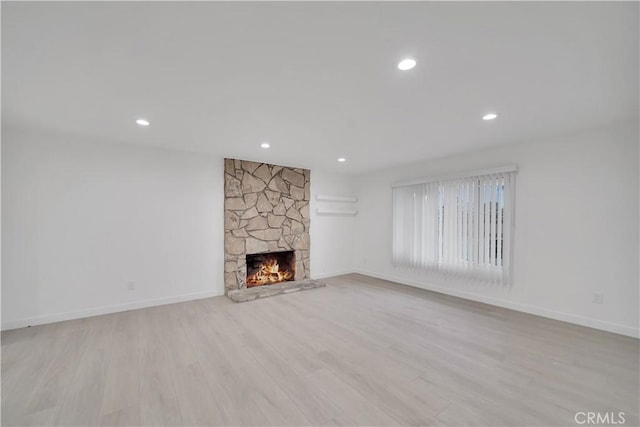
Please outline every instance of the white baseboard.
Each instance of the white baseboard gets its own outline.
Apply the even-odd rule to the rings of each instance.
[[[189,301],[223,295],[217,291],[209,291],[148,300],[137,301],[129,303],[98,307],[83,310],[53,314],[15,320],[4,321],[1,328],[3,331],[13,329],[76,319],[120,312],[169,304]]]
[[[324,279],[326,278],[339,276],[347,274],[353,274],[355,270],[343,270],[345,271],[340,271],[328,273],[312,274],[311,278],[316,280],[320,279]]]
[[[573,314],[550,310],[543,308],[484,296],[448,288],[441,287],[410,280],[369,271],[353,270],[335,272],[313,275],[312,279],[319,279],[355,273],[457,297],[553,319],[615,333],[640,339],[640,329],[632,327]],[[215,291],[208,291],[171,297],[140,301],[117,305],[106,306],[83,310],[6,321],[2,323],[2,331],[6,330],[57,322],[150,307],[182,302],[223,295]]]
[[[573,314],[546,309],[541,307],[507,301],[505,300],[484,296],[449,288],[442,287],[406,279],[368,271],[354,270],[355,273],[376,278],[436,292],[465,299],[514,310],[543,317],[566,322],[636,338],[640,338],[640,329],[624,325],[600,320]]]

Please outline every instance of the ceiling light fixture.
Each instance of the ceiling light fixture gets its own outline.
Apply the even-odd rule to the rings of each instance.
[[[488,113],[481,118],[486,121],[493,120],[497,118],[497,114],[495,113]]]
[[[145,119],[144,119],[141,118],[136,120],[136,123],[141,126],[149,126],[150,124],[150,122]]]
[[[270,144],[268,142],[264,142],[262,143],[261,144],[261,148],[265,149],[270,148]]]
[[[336,160],[339,162],[345,162],[346,160],[346,158],[342,157],[341,157]]]
[[[398,69],[405,71],[413,69],[416,65],[416,61],[412,58],[408,58],[403,60],[398,63]]]

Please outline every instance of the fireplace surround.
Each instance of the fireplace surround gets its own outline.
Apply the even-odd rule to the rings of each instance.
[[[235,159],[224,159],[224,221],[225,265],[224,272],[225,291],[228,296],[231,291],[247,289],[248,268],[247,255],[290,252],[293,260],[284,263],[291,263],[290,268],[292,276],[284,281],[303,281],[310,278],[310,214],[309,207],[311,174],[309,170]],[[257,289],[264,286],[251,286]],[[277,285],[284,285],[281,280]]]

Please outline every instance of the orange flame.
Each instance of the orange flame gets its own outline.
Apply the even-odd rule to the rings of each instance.
[[[276,259],[272,259],[262,264],[261,264],[257,272],[247,277],[247,287],[259,286],[269,284],[285,281],[287,281],[293,278],[293,272],[286,270],[281,270]]]

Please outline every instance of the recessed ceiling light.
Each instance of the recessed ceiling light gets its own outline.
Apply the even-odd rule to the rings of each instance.
[[[270,144],[267,142],[263,142],[262,144],[261,142],[261,147],[265,149],[270,148]]]
[[[150,124],[150,122],[145,119],[144,119],[141,118],[136,120],[136,123],[141,126],[149,126]]]
[[[336,160],[339,162],[345,162],[346,160],[346,158],[342,157],[341,157]]]
[[[405,71],[410,70],[416,66],[416,62],[414,59],[408,58],[403,60],[398,63],[398,69]]]
[[[486,121],[493,120],[497,118],[497,114],[495,113],[488,113],[481,118]]]

